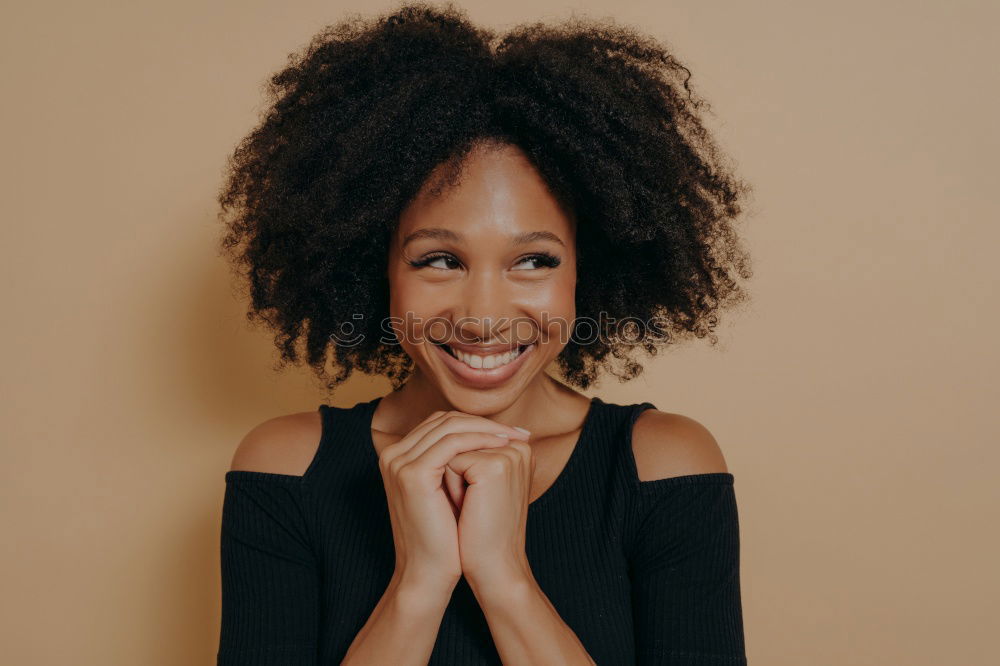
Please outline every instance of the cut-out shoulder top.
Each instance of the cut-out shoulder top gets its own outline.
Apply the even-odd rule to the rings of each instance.
[[[641,411],[656,407],[650,402],[621,405],[593,398],[575,448],[559,476],[528,508],[526,551],[535,580],[598,665],[652,664],[733,666],[746,663],[740,587],[738,514],[732,473],[707,473],[639,481],[631,444],[632,427]],[[221,529],[221,631],[216,661],[219,666],[309,666],[339,664],[382,595],[394,570],[394,552],[387,505],[370,429],[378,398],[346,408],[320,404],[323,434],[314,458],[303,476],[233,470],[226,472]],[[429,664],[466,665],[501,663],[484,615],[464,578],[459,580],[443,618]]]

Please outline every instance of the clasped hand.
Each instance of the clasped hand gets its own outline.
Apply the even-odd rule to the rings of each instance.
[[[485,418],[454,411],[434,413],[397,442],[385,447],[379,454],[379,463],[388,501],[396,558],[396,576],[422,586],[440,587],[449,591],[463,574],[473,587],[496,587],[530,574],[525,551],[525,531],[534,461],[526,433]]]

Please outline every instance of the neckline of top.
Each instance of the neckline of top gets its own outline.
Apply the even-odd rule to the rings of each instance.
[[[590,401],[586,415],[582,424],[580,433],[567,460],[556,477],[540,495],[528,504],[529,512],[536,510],[553,497],[558,492],[560,488],[568,483],[567,479],[575,468],[583,454],[582,450],[587,444],[600,407],[606,404],[597,396],[593,396]],[[383,396],[379,396],[367,402],[359,403],[364,408],[360,416],[366,434],[364,438],[367,451],[366,457],[374,463],[376,472],[381,480],[381,475],[378,471],[378,455],[375,448],[374,440],[371,433],[374,414]]]

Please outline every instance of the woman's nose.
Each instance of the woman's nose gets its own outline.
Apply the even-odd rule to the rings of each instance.
[[[467,344],[491,344],[497,342],[508,342],[499,339],[499,331],[503,326],[497,326],[498,318],[489,316],[480,317],[474,314],[469,314],[455,321],[457,341]]]
[[[462,289],[460,297],[462,301],[460,305],[462,314],[467,318],[476,320],[487,331],[491,323],[509,310],[509,298],[502,279],[485,271],[471,276]]]

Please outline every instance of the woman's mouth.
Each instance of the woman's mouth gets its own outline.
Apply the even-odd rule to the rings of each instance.
[[[445,364],[462,383],[479,388],[486,388],[501,384],[515,374],[525,361],[526,357],[532,354],[536,347],[534,343],[519,346],[516,350],[504,353],[486,355],[470,354],[439,343],[432,343]]]

